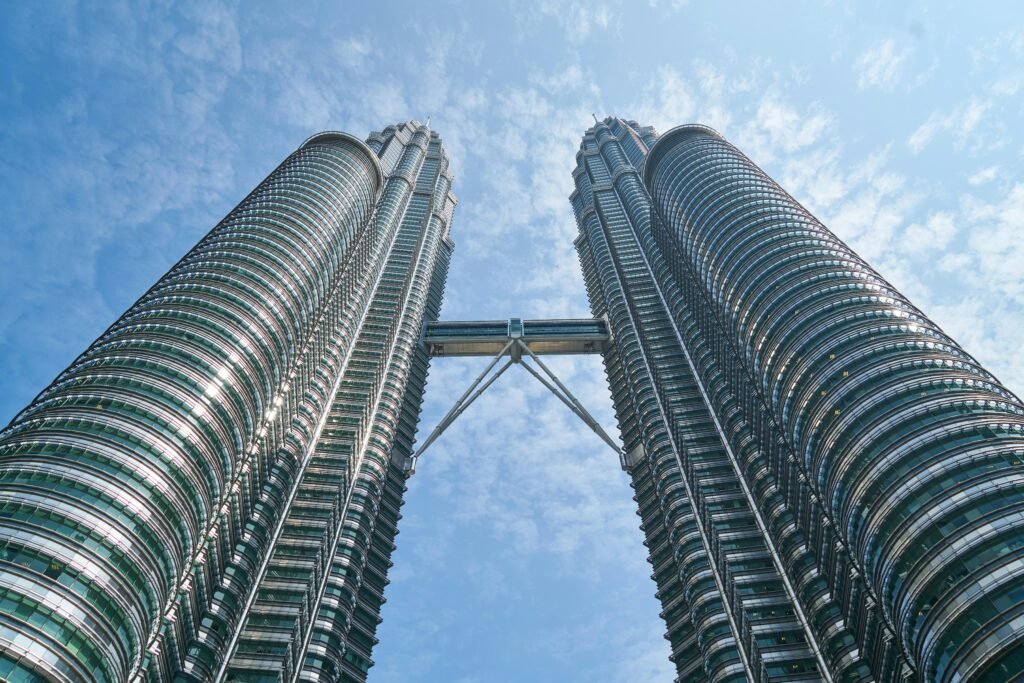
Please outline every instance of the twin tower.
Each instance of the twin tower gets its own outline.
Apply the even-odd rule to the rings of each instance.
[[[609,117],[586,132],[578,155],[571,200],[580,232],[576,244],[595,320],[437,323],[452,245],[449,232],[456,202],[440,137],[416,121],[387,127],[364,142],[341,132],[309,138],[0,432],[0,679],[9,681],[114,682],[353,682],[367,679],[406,479],[413,470],[416,427],[431,356],[481,352],[543,367],[542,353],[601,353],[621,434],[620,463],[631,477],[678,681],[1006,682],[1024,675],[1024,404],[735,147],[709,128],[689,124],[664,133]],[[567,389],[560,396],[581,418],[589,415]],[[488,384],[483,383],[456,405],[451,420]],[[564,389],[555,376],[535,373],[553,389]]]

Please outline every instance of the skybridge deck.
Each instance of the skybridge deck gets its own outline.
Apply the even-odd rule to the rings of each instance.
[[[517,344],[510,345],[511,340],[518,339],[535,355],[588,354],[599,354],[603,352],[611,340],[607,322],[603,319],[565,319],[525,320],[514,318],[508,320],[486,321],[429,321],[424,325],[423,340],[431,356],[457,357],[462,356],[495,356],[507,349],[509,354],[517,358],[522,349]]]

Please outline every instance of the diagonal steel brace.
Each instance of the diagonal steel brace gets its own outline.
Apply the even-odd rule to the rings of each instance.
[[[571,393],[563,394],[525,361],[520,361],[520,365],[525,369],[562,402],[609,446],[616,454],[621,455],[621,449],[599,424],[579,403]]]
[[[417,462],[422,453],[439,438],[444,431],[515,362],[521,365],[560,400],[610,447],[622,459],[622,450],[568,389],[521,339],[516,338],[509,341],[470,385],[411,458],[407,471],[408,475],[414,474]],[[489,373],[507,352],[511,358],[488,378]],[[543,375],[522,359],[523,351],[543,370]]]
[[[539,366],[562,392],[561,394],[545,381],[526,364],[522,363],[528,370],[571,409],[586,424],[619,455],[622,456],[622,450],[589,413],[582,404],[528,346],[520,341],[516,340],[522,348]]]
[[[413,455],[407,470],[409,475],[415,473],[415,467],[419,457],[454,421],[459,415],[505,372],[514,361],[510,358],[495,374],[485,381],[484,380],[498,362],[514,344],[517,340],[510,340],[471,384]]]

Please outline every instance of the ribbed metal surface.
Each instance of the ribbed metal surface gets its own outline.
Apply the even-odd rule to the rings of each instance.
[[[454,201],[440,140],[421,125],[402,124],[370,137],[370,147],[341,132],[312,136],[218,225],[0,434],[0,676],[6,680],[117,681],[219,680],[231,674],[226,658],[250,642],[261,668],[245,680],[332,680],[365,678],[381,598],[360,591],[382,591],[429,359],[416,342],[424,317],[436,317],[451,245],[448,235]],[[357,585],[348,609],[363,612],[335,623],[322,617],[335,580]],[[323,642],[337,642],[334,666],[325,665]],[[322,657],[306,676],[307,655]],[[297,602],[283,594],[297,588]]]
[[[0,533],[4,540],[1,578],[4,600],[2,611],[3,675],[17,679],[19,670],[54,680],[124,680],[139,667],[144,653],[217,521],[246,461],[245,450],[257,443],[296,356],[309,336],[308,322],[316,316],[353,240],[370,212],[382,178],[367,148],[352,138],[339,136],[312,143],[295,153],[27,407],[0,436]]]
[[[662,136],[646,161],[645,180],[658,215],[661,249],[676,249],[679,282],[692,278],[701,296],[691,304],[707,306],[719,328],[738,383],[750,383],[753,411],[764,410],[784,446],[775,461],[769,453],[766,463],[807,539],[828,538],[835,549],[812,548],[837,575],[827,576],[833,594],[846,595],[864,577],[859,602],[879,602],[884,629],[860,624],[862,647],[868,655],[883,649],[887,631],[893,633],[905,665],[925,681],[1008,680],[1024,670],[1024,439],[1022,403],[869,266],[735,148],[709,129],[688,125]],[[875,675],[892,681],[898,673],[876,664]],[[847,609],[870,613],[860,604]]]
[[[745,481],[738,444],[728,437],[740,428],[732,413],[719,414],[717,400],[728,396],[726,387],[709,384],[705,375],[722,376],[721,368],[713,366],[703,341],[693,336],[697,323],[653,238],[649,200],[638,175],[654,133],[631,122],[609,118],[588,131],[579,154],[573,203],[581,233],[577,242],[594,315],[608,314],[615,341],[605,359],[630,471],[670,642],[680,681],[826,680],[828,671],[818,650],[816,635],[796,602],[794,586],[782,569],[781,553],[764,532],[766,521]]]
[[[414,136],[411,145],[423,144],[424,157],[416,173],[409,169],[414,193],[399,225],[393,246],[353,356],[362,372],[352,372],[345,377],[331,411],[342,422],[349,417],[347,428],[358,450],[352,465],[353,482],[319,589],[317,607],[306,632],[304,657],[296,661],[295,680],[328,682],[365,680],[371,657],[395,537],[429,360],[418,338],[424,321],[437,319],[452,245],[448,236],[454,205],[448,161],[438,136],[432,132],[420,139]],[[360,411],[368,417],[356,425],[350,419]]]
[[[616,342],[605,357],[620,426],[679,680],[1004,681],[1024,672],[1024,423],[1021,402],[741,153],[708,127],[684,125],[655,140],[652,131],[620,119],[606,119],[586,133],[578,157],[572,201],[581,233],[577,243],[594,315],[608,315]]]

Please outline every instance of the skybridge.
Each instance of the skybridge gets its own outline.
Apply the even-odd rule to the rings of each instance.
[[[481,395],[512,365],[520,365],[560,400],[623,459],[622,450],[542,360],[539,356],[594,354],[602,354],[612,342],[608,321],[604,319],[563,319],[527,320],[512,318],[507,320],[473,321],[429,321],[424,324],[421,340],[432,358],[453,357],[492,357],[491,361],[477,377],[413,455],[409,470],[413,471],[420,455]]]
[[[423,341],[432,357],[475,356],[494,356],[503,350],[511,340],[517,339],[535,355],[598,354],[603,352],[611,340],[607,321],[603,319],[574,319],[528,320],[513,318],[508,320],[490,321],[428,321],[424,326]],[[522,350],[519,345],[514,345],[508,350],[515,359],[521,356]]]

